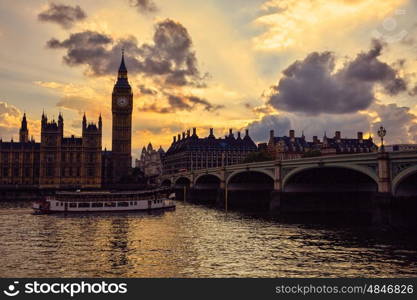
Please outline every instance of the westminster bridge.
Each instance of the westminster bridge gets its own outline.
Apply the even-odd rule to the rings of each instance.
[[[249,163],[177,173],[163,176],[161,185],[173,187],[176,191],[177,198],[192,202],[214,203],[221,207],[250,207],[265,208],[276,211],[303,212],[322,210],[327,211],[352,210],[362,210],[366,211],[408,203],[415,207],[417,200],[417,151],[411,152],[380,152],[342,155],[322,156],[289,160],[279,160]]]

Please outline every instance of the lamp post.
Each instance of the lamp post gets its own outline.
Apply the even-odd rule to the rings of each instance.
[[[385,152],[384,145],[384,137],[385,137],[387,132],[385,128],[382,126],[381,126],[378,131],[378,135],[381,139],[381,152]]]

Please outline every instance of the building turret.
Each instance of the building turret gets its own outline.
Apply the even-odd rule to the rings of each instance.
[[[153,150],[153,147],[151,143],[149,143],[147,147],[147,151],[150,152],[154,151]]]
[[[98,124],[100,132],[102,132],[102,117],[100,112]]]
[[[46,117],[44,110],[42,114],[41,123],[42,127],[44,127],[47,123],[47,115]]]
[[[215,138],[214,133],[214,129],[212,128],[210,128],[210,131],[208,132],[210,132],[208,137],[211,138]]]
[[[63,136],[64,126],[64,122],[63,117],[61,113],[59,113],[58,120],[58,126],[61,136],[62,138]]]
[[[84,132],[87,127],[87,120],[85,112],[83,116],[82,127],[82,129]]]
[[[29,132],[27,126],[26,114],[25,113],[22,119],[21,126],[21,127],[19,131],[19,141],[25,143],[29,141]]]

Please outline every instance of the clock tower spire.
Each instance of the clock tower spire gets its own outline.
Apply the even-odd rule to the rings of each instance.
[[[112,96],[112,145],[113,169],[113,179],[115,183],[120,183],[124,176],[129,175],[132,165],[131,149],[132,127],[133,93],[128,80],[128,72],[125,64],[124,51],[122,49],[122,56],[120,66],[118,72],[117,80],[114,86]]]

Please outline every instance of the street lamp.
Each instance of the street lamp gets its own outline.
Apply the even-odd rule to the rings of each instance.
[[[378,131],[378,135],[381,139],[381,152],[384,152],[384,138],[387,132],[385,128],[382,126],[381,126]]]

